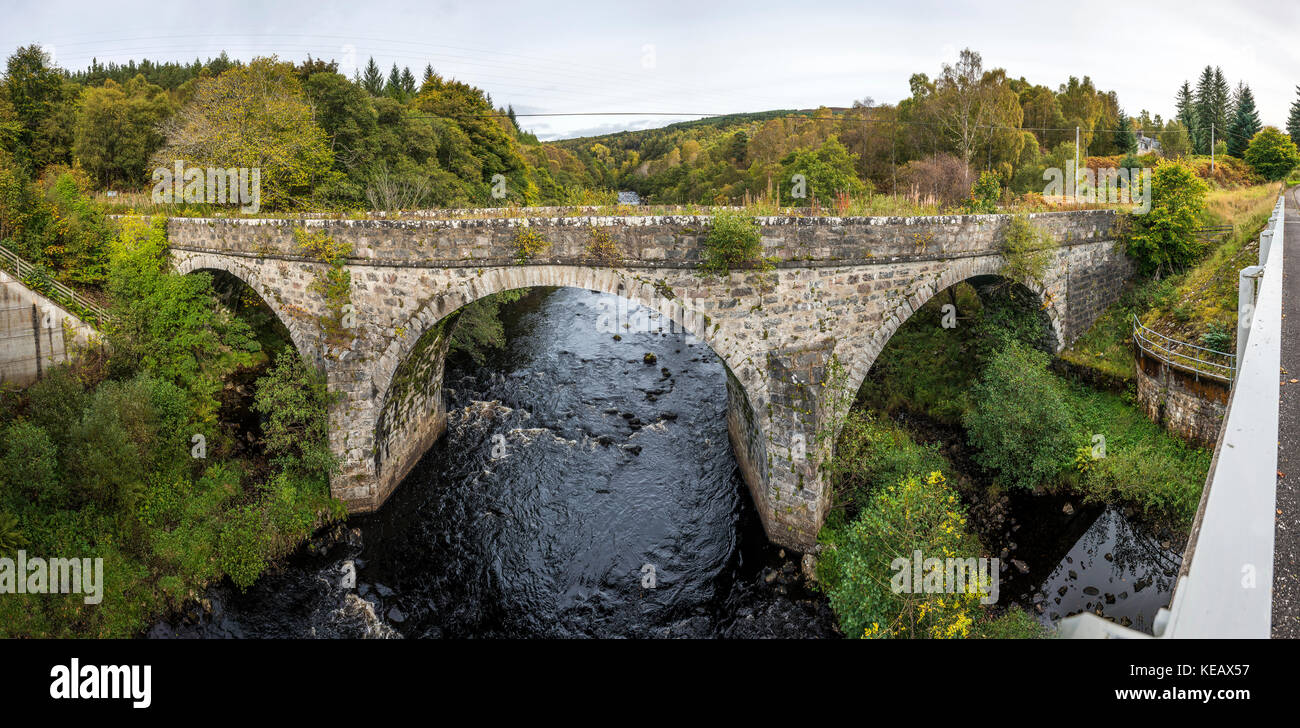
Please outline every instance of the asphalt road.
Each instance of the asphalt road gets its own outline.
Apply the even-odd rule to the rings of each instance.
[[[1273,638],[1300,638],[1300,383],[1290,384],[1290,380],[1300,378],[1300,243],[1293,252],[1287,243],[1300,240],[1300,187],[1294,187],[1286,192],[1284,245],[1283,309],[1280,382],[1285,383],[1281,387],[1279,409],[1278,483],[1276,499],[1272,631]]]

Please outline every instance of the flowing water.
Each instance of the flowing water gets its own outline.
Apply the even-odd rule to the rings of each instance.
[[[802,577],[797,556],[768,543],[732,454],[725,423],[725,369],[706,345],[683,333],[668,331],[631,307],[631,329],[622,328],[622,300],[580,289],[539,290],[502,310],[509,346],[480,365],[453,357],[445,375],[448,429],[377,514],[355,518],[314,540],[242,594],[227,584],[211,588],[199,603],[150,629],[150,637],[838,637],[827,601]],[[1064,514],[1060,499],[1019,495],[973,510],[973,518],[987,518],[985,542],[994,551],[1003,548],[1003,603],[1018,603],[1047,623],[1081,610],[1094,610],[1147,629],[1156,609],[1165,604],[1179,557],[1114,510],[1080,508]]]

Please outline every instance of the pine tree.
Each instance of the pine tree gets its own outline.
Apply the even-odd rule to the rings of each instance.
[[[400,86],[403,93],[407,96],[414,94],[416,87],[415,79],[408,66],[404,67],[401,75]]]
[[[1194,149],[1197,154],[1210,154],[1212,127],[1215,120],[1214,102],[1215,92],[1215,84],[1213,67],[1207,65],[1201,75],[1196,88],[1194,107]]]
[[[1234,104],[1235,108],[1228,135],[1228,153],[1233,156],[1239,158],[1243,157],[1250,141],[1262,126],[1255,105],[1252,92],[1243,82],[1239,84],[1235,95]]]
[[[1220,67],[1215,67],[1213,88],[1214,92],[1213,99],[1214,105],[1213,109],[1214,115],[1214,136],[1216,145],[1219,139],[1224,137],[1226,132],[1229,128],[1232,110],[1231,106],[1232,98],[1231,88],[1226,80]]]
[[[1189,135],[1191,139],[1195,139],[1196,122],[1195,124],[1196,111],[1195,100],[1189,83],[1186,80],[1178,92],[1176,101],[1177,111],[1176,119],[1183,127]]]
[[[403,98],[401,82],[401,74],[395,62],[391,68],[386,84],[383,90],[384,95],[392,98],[399,99]]]
[[[370,57],[363,75],[361,84],[364,89],[373,96],[378,96],[382,94],[384,85],[382,73],[373,58],[374,57]]]
[[[1287,131],[1293,141],[1300,146],[1300,86],[1296,86],[1297,100],[1291,105],[1287,125]]]
[[[1121,110],[1118,115],[1118,120],[1117,129],[1114,136],[1114,144],[1116,149],[1119,154],[1129,155],[1135,153],[1137,149],[1137,139],[1132,126],[1131,120]]]
[[[422,84],[429,84],[434,83],[437,79],[437,77],[431,65],[432,64],[427,64],[423,74]]]

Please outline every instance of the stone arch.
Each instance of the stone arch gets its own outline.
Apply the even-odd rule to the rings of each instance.
[[[1064,317],[1060,309],[1064,296],[1053,293],[1053,286],[1032,279],[1014,280],[1002,274],[1005,261],[1001,256],[983,256],[957,260],[932,281],[924,282],[910,292],[907,299],[897,311],[897,315],[886,315],[885,321],[873,331],[871,336],[860,349],[850,356],[846,382],[848,397],[855,397],[875,361],[898,329],[934,296],[953,286],[973,278],[994,277],[1020,284],[1034,294],[1043,305],[1053,332],[1057,351],[1064,347]]]
[[[501,291],[540,287],[566,287],[597,291],[629,300],[657,312],[706,344],[723,363],[745,402],[735,402],[750,414],[766,411],[767,383],[761,372],[762,355],[750,355],[725,336],[708,316],[675,298],[664,297],[651,281],[628,270],[556,265],[492,267],[442,292],[393,328],[398,333],[375,360],[370,391],[382,393],[373,414],[373,472],[377,482],[377,501],[382,502],[428,446],[441,435],[442,421],[433,426],[412,419],[443,419],[440,384],[442,359],[446,350],[430,339],[444,321],[469,303]],[[423,376],[436,375],[440,385],[416,393],[395,393],[399,372],[405,363],[428,359]],[[399,420],[398,426],[409,442],[396,454],[389,449],[388,434],[390,414]],[[412,418],[404,399],[418,399],[415,409],[422,410]]]
[[[293,345],[305,361],[320,363],[318,337],[314,329],[304,324],[300,319],[287,315],[279,301],[270,294],[257,269],[234,257],[201,253],[181,254],[173,252],[174,267],[178,273],[185,274],[207,270],[221,271],[234,277],[250,288],[272,312],[289,333]]]

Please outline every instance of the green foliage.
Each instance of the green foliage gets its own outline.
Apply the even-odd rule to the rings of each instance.
[[[1025,610],[1013,606],[1003,614],[995,618],[976,621],[972,629],[971,637],[977,639],[1041,639],[1050,638],[1053,634],[1053,630],[1040,622]]]
[[[221,568],[241,590],[245,590],[255,582],[265,568],[268,554],[273,544],[260,509],[246,506],[233,511],[221,529],[217,546],[217,557]]]
[[[619,266],[622,262],[622,252],[611,234],[606,230],[592,227],[590,231],[590,238],[585,251],[586,256],[604,266]]]
[[[476,300],[461,308],[452,326],[449,351],[467,355],[477,364],[485,363],[488,350],[503,348],[506,342],[504,328],[500,319],[500,307],[520,299],[527,293],[527,289],[516,289],[496,293]]]
[[[989,214],[996,213],[1001,195],[1001,179],[997,172],[986,171],[981,173],[979,178],[972,187],[970,197],[963,203],[962,210],[963,214]]]
[[[976,461],[997,474],[998,479],[1006,485],[1031,489],[1054,478],[1067,464],[1073,453],[1075,435],[1069,409],[1056,380],[1047,369],[1048,358],[1044,353],[1014,343],[1007,349],[994,355],[971,391],[971,407],[962,418],[970,444],[976,448]]]
[[[8,554],[22,546],[25,540],[20,530],[17,518],[13,515],[0,510],[0,555]]]
[[[58,477],[59,470],[56,446],[42,427],[25,421],[18,421],[3,429],[3,438],[0,442],[0,492],[19,492],[24,498],[46,502],[59,502],[64,500]]]
[[[1133,214],[1126,241],[1128,254],[1137,262],[1141,272],[1159,277],[1163,274],[1181,269],[1189,264],[1200,251],[1192,232],[1199,226],[1204,210],[1208,186],[1185,164],[1178,162],[1166,162],[1159,165],[1153,172],[1151,207],[1147,214]]]
[[[547,250],[551,244],[542,233],[531,227],[526,226],[517,228],[512,239],[512,243],[515,250],[515,259],[517,264],[523,265],[528,263]]]
[[[260,169],[261,210],[293,210],[307,207],[318,185],[327,185],[335,179],[333,152],[291,65],[272,58],[255,58],[246,66],[235,66],[214,78],[200,78],[189,102],[167,123],[167,144],[154,155],[156,165],[170,168],[175,160],[183,160],[187,166],[200,167]]]
[[[165,140],[158,128],[173,110],[171,101],[162,87],[148,83],[141,74],[121,86],[109,78],[101,87],[90,87],[82,94],[78,108],[73,147],[74,157],[102,189],[123,186],[136,190],[148,182],[150,158]]]
[[[152,478],[168,477],[184,466],[189,456],[190,407],[184,392],[170,382],[143,373],[126,382],[105,381],[89,396],[80,422],[72,428],[70,438],[76,445],[71,451],[63,453],[64,466],[74,486],[74,497],[80,502],[92,502],[107,510],[127,510],[132,509]]]
[[[327,485],[329,476],[338,469],[337,459],[329,447],[329,421],[328,410],[331,398],[324,375],[306,365],[293,349],[288,348],[279,355],[273,368],[257,380],[253,409],[261,416],[264,448],[272,463],[285,470],[292,470],[297,477],[314,478]]]
[[[912,591],[894,592],[895,559],[905,560],[910,573],[914,551],[921,551],[923,558],[957,558],[978,557],[980,550],[977,540],[966,531],[966,512],[941,474],[936,471],[924,477],[910,475],[876,493],[855,520],[842,529],[825,529],[821,537],[826,546],[818,566],[818,578],[822,582],[845,635],[852,637],[933,638],[961,638],[969,635],[979,608],[979,584],[968,583],[966,592],[926,594],[919,584],[911,583]]]
[[[38,183],[25,179],[4,153],[0,151],[0,239],[29,261],[50,271],[53,277],[69,283],[97,284],[103,282],[110,241],[113,234],[112,226],[87,196],[86,191],[90,183],[83,173],[63,167],[50,167]]]
[[[881,418],[862,410],[854,409],[847,414],[835,447],[835,457],[823,469],[833,487],[837,506],[844,506],[850,514],[856,513],[873,493],[886,486],[895,484],[909,475],[944,470],[948,465],[935,444],[918,445],[904,430],[887,418]]]
[[[113,251],[109,276],[109,289],[113,303],[114,323],[109,333],[114,369],[129,372],[147,369],[187,391],[204,421],[212,421],[216,408],[215,394],[221,389],[223,376],[252,361],[252,353],[260,349],[247,324],[219,305],[213,293],[210,274],[202,273],[183,275],[172,272],[168,263],[165,219],[157,218],[149,222],[137,219],[126,220]]]
[[[781,178],[785,181],[782,190],[783,202],[792,205],[806,205],[813,201],[830,202],[839,196],[860,196],[870,192],[870,183],[864,183],[856,174],[856,159],[836,137],[830,137],[815,149],[799,149],[782,160]],[[803,175],[806,182],[807,198],[795,198],[791,196],[794,186],[789,182],[796,173]]]
[[[733,269],[758,264],[761,270],[766,262],[762,255],[763,251],[761,233],[756,221],[740,212],[723,210],[716,213],[709,231],[703,240],[701,270],[707,274],[725,276]]]
[[[1235,339],[1233,331],[1228,327],[1220,323],[1212,323],[1206,332],[1202,335],[1201,340],[1202,345],[1210,349],[1221,352],[1227,352],[1233,347]]]
[[[1002,274],[1013,281],[1020,282],[1034,281],[1041,284],[1051,258],[1050,249],[1056,245],[1048,234],[1035,226],[1024,215],[1016,215],[1009,219],[1004,240],[1002,253],[1005,263]]]
[[[1295,142],[1272,126],[1263,129],[1251,139],[1243,157],[1247,164],[1264,178],[1271,181],[1282,180],[1300,164],[1300,153]]]

